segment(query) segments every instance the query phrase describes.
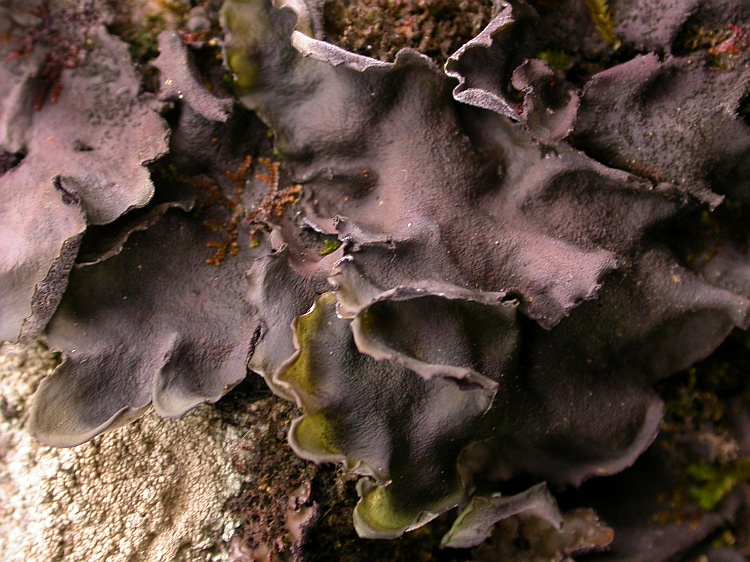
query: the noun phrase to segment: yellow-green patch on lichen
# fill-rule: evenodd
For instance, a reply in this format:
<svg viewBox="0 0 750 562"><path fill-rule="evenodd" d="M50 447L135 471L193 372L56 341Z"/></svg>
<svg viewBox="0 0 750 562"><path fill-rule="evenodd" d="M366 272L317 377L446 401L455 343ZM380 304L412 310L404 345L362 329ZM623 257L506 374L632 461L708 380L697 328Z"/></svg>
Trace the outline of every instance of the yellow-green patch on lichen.
<svg viewBox="0 0 750 562"><path fill-rule="evenodd" d="M354 524L360 536L366 538L396 538L405 532L419 528L454 506L460 501L461 491L459 487L436 503L428 506L412 506L398 505L398 498L395 498L388 485L378 486L368 479L361 479L357 488L361 498L354 511Z"/></svg>
<svg viewBox="0 0 750 562"><path fill-rule="evenodd" d="M373 535L386 535L399 534L405 529L414 524L415 514L399 510L393 503L391 495L386 486L367 490L355 509L355 525L362 536ZM362 528L366 529L363 535Z"/></svg>
<svg viewBox="0 0 750 562"><path fill-rule="evenodd" d="M319 458L326 457L341 456L341 452L333 443L331 438L332 432L332 425L324 412L306 414L300 421L293 426L290 432L290 440L294 443L295 447L300 449Z"/></svg>
<svg viewBox="0 0 750 562"><path fill-rule="evenodd" d="M239 96L246 94L256 86L260 80L260 73L259 66L254 62L255 58L257 37L260 37L269 26L268 18L263 3L240 0L231 0L224 3L221 12L221 17L226 28L233 30L233 40L227 44L225 59L233 74L235 94Z"/></svg>
<svg viewBox="0 0 750 562"><path fill-rule="evenodd" d="M315 339L322 329L325 322L335 313L336 299L334 293L325 293L320 297L311 311L307 314L296 319L293 325L298 351L294 359L278 374L277 381L283 386L290 388L300 407L304 409L306 415L294 422L289 435L290 443L302 457L314 460L336 460L343 458L340 449L335 445L334 434L335 413L328 407L322 405L318 397L321 392L319 383L326 370L320 359Z"/></svg>
<svg viewBox="0 0 750 562"><path fill-rule="evenodd" d="M325 293L319 298L314 307L309 313L295 320L293 326L298 349L296 359L281 372L277 378L280 383L299 389L300 405L307 410L312 404L302 396L313 396L317 389L316 372L311 346L307 345L319 330L326 318L325 307L335 305L335 295L331 293Z"/></svg>

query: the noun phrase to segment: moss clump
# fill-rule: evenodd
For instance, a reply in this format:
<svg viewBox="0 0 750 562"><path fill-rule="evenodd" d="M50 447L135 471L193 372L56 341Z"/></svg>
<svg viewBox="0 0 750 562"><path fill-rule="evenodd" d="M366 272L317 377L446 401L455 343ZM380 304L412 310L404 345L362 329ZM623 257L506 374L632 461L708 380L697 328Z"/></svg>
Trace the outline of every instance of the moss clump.
<svg viewBox="0 0 750 562"><path fill-rule="evenodd" d="M463 44L474 37L492 20L493 14L492 1L486 0L328 0L324 8L324 20L327 39L348 50L384 61L393 61L397 52L407 47L419 50L441 64Z"/></svg>
<svg viewBox="0 0 750 562"><path fill-rule="evenodd" d="M730 23L723 27L708 29L698 25L686 26L676 39L673 49L674 53L683 56L707 50L709 63L720 70L733 70L737 56L750 52L750 30L743 27Z"/></svg>
<svg viewBox="0 0 750 562"><path fill-rule="evenodd" d="M201 0L197 2L192 0L135 0L127 2L120 0L105 0L113 15L108 24L108 30L119 37L129 45L129 51L141 75L144 89L154 93L158 88L157 70L149 64L159 55L158 44L158 36L162 31L171 30L178 32L185 43L192 47L192 54L204 83L209 90L213 91L224 76L220 53L221 35L218 14L223 0ZM223 87L228 89L231 84L224 84Z"/></svg>
<svg viewBox="0 0 750 562"><path fill-rule="evenodd" d="M290 450L286 442L289 420L295 416L293 405L265 394L260 400L250 402L258 396L249 394L258 391L246 383L244 388L229 400L220 401L220 409L229 422L236 423L245 432L236 449L230 452L230 459L234 467L246 480L238 496L229 502L227 508L241 522L235 533L242 545L242 549L259 551L264 548L276 554L290 552L293 541L287 528L285 516L288 510L290 494L304 482L311 480L316 471L316 467L295 456Z"/></svg>
<svg viewBox="0 0 750 562"><path fill-rule="evenodd" d="M746 375L750 360L750 338L745 332L735 331L711 357L682 373L665 381L657 389L666 402L666 412L661 435L656 445L662 448L669 458L674 476L674 487L664 494L665 509L654 515L653 520L660 524L697 522L704 513L717 509L722 500L739 487L746 495L750 490L750 457L738 457L739 446L731 431L733 411L741 405L750 403L750 388ZM750 533L742 529L750 513L746 504L738 512L735 523L722 531L732 538L733 547L750 551Z"/></svg>
<svg viewBox="0 0 750 562"><path fill-rule="evenodd" d="M697 501L699 506L706 511L711 511L739 484L750 480L750 456L722 464L692 464L687 467L687 474L697 483L691 489L691 496Z"/></svg>
<svg viewBox="0 0 750 562"><path fill-rule="evenodd" d="M136 63L144 64L158 56L157 36L166 29L175 29L185 24L191 6L189 0L164 0L157 2L152 2L141 0L130 2L123 2L116 0L107 0L115 16L109 26L109 30L120 37L129 44L131 55Z"/></svg>
<svg viewBox="0 0 750 562"><path fill-rule="evenodd" d="M616 36L614 31L615 25L610 12L607 0L583 0L590 14L595 28L603 40L614 49L618 49L622 41Z"/></svg>
<svg viewBox="0 0 750 562"><path fill-rule="evenodd" d="M544 50L537 53L537 58L547 63L550 67L559 72L564 73L568 71L575 61L574 56L567 52L560 50Z"/></svg>
<svg viewBox="0 0 750 562"><path fill-rule="evenodd" d="M320 255L325 256L330 254L337 250L341 246L341 242L337 240L325 239L323 243L323 247L320 251Z"/></svg>
<svg viewBox="0 0 750 562"><path fill-rule="evenodd" d="M684 372L669 379L656 388L666 403L666 412L662 428L667 434L675 435L704 430L709 430L717 434L726 432L725 415L725 403L727 399L740 396L749 401L750 386L746 378L747 369L750 365L750 338L745 332L735 331L729 336L724 344L709 358Z"/></svg>
<svg viewBox="0 0 750 562"><path fill-rule="evenodd" d="M51 4L49 0L44 0L29 11L9 18L9 31L0 35L0 46L4 43L11 45L10 51L5 54L5 61L30 57L34 52L40 56L41 62L37 77L40 83L34 102L34 109L38 111L47 103L56 103L62 91L62 74L64 70L81 67L95 44L91 29L102 19L92 6L83 4L79 7Z"/></svg>

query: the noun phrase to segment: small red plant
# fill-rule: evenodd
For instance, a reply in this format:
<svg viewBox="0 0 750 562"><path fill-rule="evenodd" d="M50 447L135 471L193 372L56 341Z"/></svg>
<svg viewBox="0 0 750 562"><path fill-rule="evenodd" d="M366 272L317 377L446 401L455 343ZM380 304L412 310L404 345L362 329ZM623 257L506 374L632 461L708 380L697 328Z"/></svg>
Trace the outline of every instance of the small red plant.
<svg viewBox="0 0 750 562"><path fill-rule="evenodd" d="M64 70L78 67L84 62L87 52L93 44L92 40L88 37L90 28L101 18L89 3L79 10L75 11L57 7L51 8L49 0L44 0L29 13L39 22L33 26L21 23L23 19L10 16L10 31L1 38L5 43L12 43L17 46L5 57L7 61L29 57L39 51L41 58L39 74L40 86L35 98L34 109L39 111L47 101L54 103L58 100L62 90L62 74Z"/></svg>
<svg viewBox="0 0 750 562"><path fill-rule="evenodd" d="M746 31L740 26L730 23L727 27L731 32L731 36L727 39L716 45L709 50L710 54L715 56L720 54L737 55L750 50L750 37Z"/></svg>

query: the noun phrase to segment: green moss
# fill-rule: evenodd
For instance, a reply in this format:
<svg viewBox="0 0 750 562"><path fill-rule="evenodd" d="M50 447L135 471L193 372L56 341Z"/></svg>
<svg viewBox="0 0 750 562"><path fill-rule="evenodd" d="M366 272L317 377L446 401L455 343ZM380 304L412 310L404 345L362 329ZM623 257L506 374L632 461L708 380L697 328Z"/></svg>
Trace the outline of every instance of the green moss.
<svg viewBox="0 0 750 562"><path fill-rule="evenodd" d="M707 384L712 383L711 387L718 384L722 375L720 370L708 369L704 371L691 367L686 374L686 379L682 384L669 387L665 393L666 405L666 414L663 429L672 433L690 430L696 430L706 423L716 423L721 421L724 415L724 409L715 391L706 388Z"/></svg>
<svg viewBox="0 0 750 562"><path fill-rule="evenodd" d="M726 548L734 546L737 542L737 537L733 532L729 530L725 530L722 534L712 541L712 548Z"/></svg>
<svg viewBox="0 0 750 562"><path fill-rule="evenodd" d="M750 458L745 458L722 464L692 464L687 467L687 474L696 483L690 490L692 496L703 510L711 511L740 483L750 481Z"/></svg>
<svg viewBox="0 0 750 562"><path fill-rule="evenodd" d="M666 403L666 413L663 426L664 431L671 434L710 429L714 433L718 435L726 431L724 399L748 394L750 390L746 374L750 366L750 337L747 333L737 330L730 335L725 342L711 357L680 374L674 376L657 386L657 390Z"/></svg>
<svg viewBox="0 0 750 562"><path fill-rule="evenodd" d="M547 63L553 69L560 72L566 72L571 67L574 62L573 56L569 53L559 50L546 50L537 53L537 58Z"/></svg>
<svg viewBox="0 0 750 562"><path fill-rule="evenodd" d="M614 30L615 25L610 12L607 0L584 0L585 5L589 11L591 18L598 33L602 39L614 49L618 49L621 44L621 40L615 35Z"/></svg>
<svg viewBox="0 0 750 562"><path fill-rule="evenodd" d="M155 14L149 14L145 19L141 27L139 27L132 37L127 37L130 48L131 55L135 61L143 62L154 59L158 54L158 35L167 28L166 20L162 16Z"/></svg>
<svg viewBox="0 0 750 562"><path fill-rule="evenodd" d="M747 333L737 330L730 335L722 346L708 359L658 385L657 389L667 405L661 434L655 446L661 448L673 474L673 488L664 493L664 509L652 516L652 520L660 524L696 522L702 513L715 510L722 500L737 486L750 481L750 458L737 458L738 445L730 433L730 400L750 401L750 391L746 374L750 360L750 338ZM695 443L703 443L704 447L695 447Z"/></svg>
<svg viewBox="0 0 750 562"><path fill-rule="evenodd" d="M707 29L701 26L687 26L680 34L675 41L675 50L680 53L691 54L699 51L712 49L730 38L732 34L728 28L718 29Z"/></svg>
<svg viewBox="0 0 750 562"><path fill-rule="evenodd" d="M325 239L324 242L324 247L320 251L320 256L325 256L330 254L337 250L341 246L341 242L337 240Z"/></svg>

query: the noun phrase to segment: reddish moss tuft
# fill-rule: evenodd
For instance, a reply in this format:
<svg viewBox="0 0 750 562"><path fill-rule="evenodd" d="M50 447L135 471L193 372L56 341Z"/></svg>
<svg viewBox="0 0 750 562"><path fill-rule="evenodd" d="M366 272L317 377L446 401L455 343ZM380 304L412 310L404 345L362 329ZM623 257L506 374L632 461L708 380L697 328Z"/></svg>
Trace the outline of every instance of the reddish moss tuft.
<svg viewBox="0 0 750 562"><path fill-rule="evenodd" d="M35 110L40 110L46 102L55 103L59 97L62 89L61 77L64 70L80 66L84 61L87 53L93 45L92 39L88 37L91 27L100 20L100 15L95 11L92 3L86 3L76 10L56 6L51 8L49 0L44 0L29 13L38 23L33 26L24 25L21 19L11 18L10 30L3 40L15 44L16 48L7 55L6 60L12 60L16 58L26 58L37 52L41 53L41 67L39 72L40 86L34 105Z"/></svg>

